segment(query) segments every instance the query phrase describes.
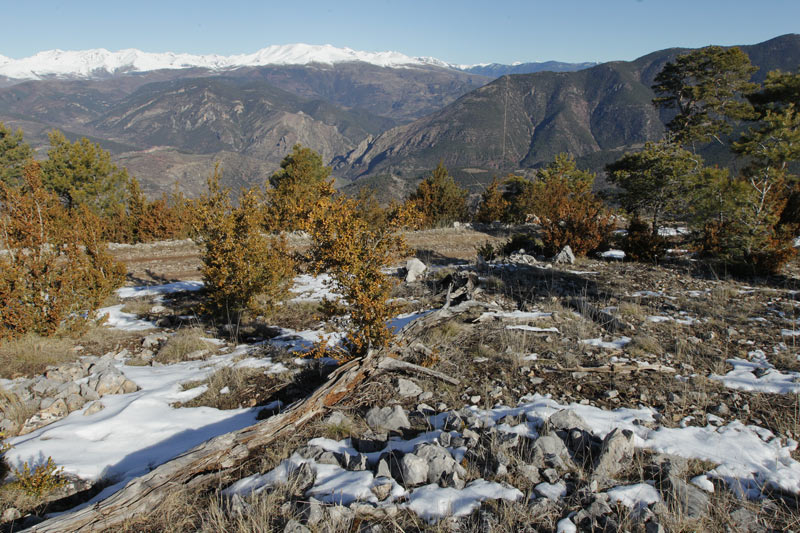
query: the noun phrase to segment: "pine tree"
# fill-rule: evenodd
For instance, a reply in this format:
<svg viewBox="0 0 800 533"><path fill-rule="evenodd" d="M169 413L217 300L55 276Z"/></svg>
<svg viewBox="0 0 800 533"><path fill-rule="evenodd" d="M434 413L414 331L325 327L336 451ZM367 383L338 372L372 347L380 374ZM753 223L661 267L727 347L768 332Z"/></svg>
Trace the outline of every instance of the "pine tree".
<svg viewBox="0 0 800 533"><path fill-rule="evenodd" d="M656 142L648 142L641 151L625 154L622 158L606 167L609 181L622 188L617 197L623 208L637 216L644 214L651 218L651 234L655 239L662 218L666 216L676 216L685 212L687 197L694 183L692 179L703 167L703 159L669 140Z"/></svg>
<svg viewBox="0 0 800 533"><path fill-rule="evenodd" d="M126 169L120 169L112 163L110 154L99 146L83 138L71 144L61 132L53 131L49 136L51 147L48 151L48 159L42 163L43 181L45 186L57 194L68 208L74 208L80 205L86 205L97 214L109 214L114 212L116 207L123 202L128 176Z"/></svg>
<svg viewBox="0 0 800 533"><path fill-rule="evenodd" d="M422 215L425 227L434 227L449 224L462 220L466 217L466 205L467 191L458 186L441 161L430 175L419 184L415 192L410 195L408 200L413 203Z"/></svg>
<svg viewBox="0 0 800 533"><path fill-rule="evenodd" d="M311 214L319 202L333 194L333 181L329 179L331 168L324 165L321 156L309 148L297 144L293 148L292 152L285 156L280 165L281 169L268 178L270 187L267 191L267 205L265 217L265 223L268 229L275 231L285 230L289 231L304 229L310 220Z"/></svg>
<svg viewBox="0 0 800 533"><path fill-rule="evenodd" d="M220 185L220 171L218 166L208 181L208 190L198 201L196 222L199 242L204 248L202 273L205 284L206 310L230 324L238 324L243 313L248 310L259 311L267 310L287 297L294 274L294 262L288 252L285 238L265 235L261 231L263 220L261 213L263 194L258 188L242 191L237 207L233 205L229 191Z"/></svg>
<svg viewBox="0 0 800 533"><path fill-rule="evenodd" d="M495 176L492 181L482 194L480 204L475 219L479 222L489 224L496 221L500 221L506 219L506 213L509 203L503 198L503 192L500 187L500 183Z"/></svg>
<svg viewBox="0 0 800 533"><path fill-rule="evenodd" d="M751 75L758 69L750 64L749 58L739 47L725 48L717 46L710 46L678 56L673 62L668 62L655 79L653 89L658 95L653 101L656 106L676 110L676 115L666 126L673 132L678 143L689 146L718 139L719 135L731 132L730 119L740 119L750 117L753 107L742 97L755 89L756 85L750 82Z"/></svg>
<svg viewBox="0 0 800 533"><path fill-rule="evenodd" d="M23 171L24 167L29 161L33 159L33 151L29 145L23 141L23 134L21 130L13 132L0 121L0 181L14 187L19 186L23 184Z"/></svg>

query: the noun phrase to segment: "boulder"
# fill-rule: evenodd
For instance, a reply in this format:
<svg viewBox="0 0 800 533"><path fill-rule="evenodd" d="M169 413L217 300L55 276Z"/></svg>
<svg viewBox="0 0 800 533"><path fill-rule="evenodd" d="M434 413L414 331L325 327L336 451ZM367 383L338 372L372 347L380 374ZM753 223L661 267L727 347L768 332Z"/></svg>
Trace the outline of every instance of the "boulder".
<svg viewBox="0 0 800 533"><path fill-rule="evenodd" d="M633 457L634 451L633 433L628 430L622 430L616 428L607 434L603 441L601 451L594 464L594 474L595 478L605 480L612 479L622 470L627 466Z"/></svg>
<svg viewBox="0 0 800 533"><path fill-rule="evenodd" d="M425 484L428 480L429 467L427 461L423 458L411 453L404 455L400 460L399 466L402 484L407 488Z"/></svg>
<svg viewBox="0 0 800 533"><path fill-rule="evenodd" d="M94 401L87 407L83 413L84 416L89 416L98 412L105 408L104 404L99 401Z"/></svg>
<svg viewBox="0 0 800 533"><path fill-rule="evenodd" d="M369 410L366 415L366 423L372 428L377 430L396 431L405 428L410 428L411 425L405 412L399 404L394 406L382 408L375 407Z"/></svg>

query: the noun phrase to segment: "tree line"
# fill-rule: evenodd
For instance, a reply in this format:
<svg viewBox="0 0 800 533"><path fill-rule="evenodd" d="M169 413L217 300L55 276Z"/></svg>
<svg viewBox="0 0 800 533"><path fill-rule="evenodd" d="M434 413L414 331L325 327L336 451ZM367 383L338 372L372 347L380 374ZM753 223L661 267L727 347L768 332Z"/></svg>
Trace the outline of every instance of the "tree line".
<svg viewBox="0 0 800 533"><path fill-rule="evenodd" d="M123 279L123 269L108 256L106 241L135 242L191 235L202 246L206 315L235 326L245 313L258 313L283 304L300 263L316 272L329 271L343 297L353 324L339 358L346 358L389 343L386 321L393 311L387 302L392 283L382 270L407 252L400 230L449 224L456 221L523 223L533 220L539 225L540 252L551 256L568 244L578 256L608 245L617 222L614 209L592 189L596 175L578 168L573 157L562 153L530 179L513 175L491 181L483 193L473 215L468 210L467 194L440 163L404 201L381 207L368 189L351 198L335 193L330 173L317 152L296 145L265 184L241 191L236 197L220 184L220 168L210 176L205 193L191 200L176 192L151 201L145 197L137 181L112 163L109 154L87 139L71 142L58 132L52 132L46 160L36 162L21 133L0 127L0 338L77 329L85 325L86 310L94 309ZM739 48L707 47L670 61L656 78L654 104L674 113L664 138L627 154L606 167L615 202L631 216L623 247L633 260L658 261L666 253L666 242L657 231L664 220L685 222L692 229L696 251L710 260L754 273L775 273L794 253L791 240L797 231L800 194L791 163L797 160L800 73L771 72L760 87L750 82L754 68ZM705 164L696 150L710 142L733 150L746 163L739 174ZM306 231L313 241L309 252L302 256L288 250L285 231Z"/></svg>

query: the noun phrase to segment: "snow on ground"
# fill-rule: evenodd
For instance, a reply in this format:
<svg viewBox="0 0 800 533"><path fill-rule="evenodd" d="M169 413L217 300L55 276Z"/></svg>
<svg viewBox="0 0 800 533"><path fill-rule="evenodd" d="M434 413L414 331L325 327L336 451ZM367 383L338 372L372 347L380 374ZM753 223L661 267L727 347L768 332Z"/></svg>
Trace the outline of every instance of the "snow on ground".
<svg viewBox="0 0 800 533"><path fill-rule="evenodd" d="M631 337L623 336L612 341L603 341L602 338L597 338L581 340L578 342L590 346L599 347L605 349L610 349L621 350L625 346L631 342Z"/></svg>
<svg viewBox="0 0 800 533"><path fill-rule="evenodd" d="M294 280L294 285L290 291L297 295L290 300L296 302L308 301L313 302L325 299L334 300L338 300L341 296L332 290L332 278L327 274L322 274L318 276L314 276L307 274L298 275Z"/></svg>
<svg viewBox="0 0 800 533"><path fill-rule="evenodd" d="M525 312L516 310L511 312L488 312L482 313L478 320L479 321L488 318L512 319L525 320L534 320L542 318L551 318L554 313L536 311L530 312Z"/></svg>
<svg viewBox="0 0 800 533"><path fill-rule="evenodd" d="M191 292L201 290L204 286L203 281L181 281L159 285L145 286L123 287L116 290L117 297L124 299L148 296L161 296L181 292Z"/></svg>
<svg viewBox="0 0 800 533"><path fill-rule="evenodd" d="M137 315L132 313L128 313L121 311L125 304L119 304L113 306L102 308L97 310L96 315L98 318L106 317L104 324L112 328L130 331L137 331L157 328L156 324L151 321L139 319Z"/></svg>
<svg viewBox="0 0 800 533"><path fill-rule="evenodd" d="M646 507L651 504L661 501L659 491L652 485L644 483L616 487L607 491L609 498L612 502L619 502L627 507L636 509Z"/></svg>
<svg viewBox="0 0 800 533"><path fill-rule="evenodd" d="M587 405L574 404L562 405L548 397L537 394L523 397L517 407L497 407L491 410L481 410L474 406L469 409L484 420L488 428L494 426L502 417L524 415L528 421L527 435L536 438L536 430L554 413L567 407L584 419L594 435L601 438L615 428L627 429L633 432L635 446L660 452L708 461L720 465L707 473L708 477L723 480L739 495L756 498L765 488L777 488L796 494L800 493L800 464L790 456L798 443L792 440L783 443L769 430L735 421L723 426L672 428L659 427L651 429L657 415L656 410L620 408L610 411ZM433 427L441 428L450 413L442 413L429 418ZM521 433L525 428L510 428L501 424L497 430Z"/></svg>
<svg viewBox="0 0 800 533"><path fill-rule="evenodd" d="M106 408L89 416L84 415L85 408L71 413L65 418L26 435L9 440L14 447L4 455L14 467L25 461L35 465L50 457L68 473L90 480L105 478L123 481L144 474L154 467L215 436L255 424L258 409L221 410L205 407L175 409L169 405L175 402L185 402L205 392L204 386L183 391L181 383L201 380L222 366L260 366L268 372L277 372L286 368L272 363L267 359L244 358L236 364L234 360L245 355L251 347L241 346L228 353L203 361L192 361L163 366L125 366L123 362L116 363L117 368L140 387L139 391L128 394L104 396L99 400Z"/></svg>
<svg viewBox="0 0 800 533"><path fill-rule="evenodd" d="M724 375L710 375L711 379L719 380L728 388L750 391L781 394L794 393L800 393L800 372L784 372L777 369L767 360L765 353L761 350L755 350L748 353L749 360L735 358L726 360L735 368Z"/></svg>

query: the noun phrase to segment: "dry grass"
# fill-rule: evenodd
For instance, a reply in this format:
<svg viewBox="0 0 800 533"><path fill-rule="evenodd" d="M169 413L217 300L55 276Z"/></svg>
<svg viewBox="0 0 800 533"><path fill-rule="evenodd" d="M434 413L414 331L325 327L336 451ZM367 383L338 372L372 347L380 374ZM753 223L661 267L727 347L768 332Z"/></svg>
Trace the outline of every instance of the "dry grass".
<svg viewBox="0 0 800 533"><path fill-rule="evenodd" d="M188 360L190 355L194 354L202 350L207 350L212 351L216 349L216 345L206 340L206 335L201 328L185 328L179 330L172 336L168 339L155 356L154 360L163 364L169 364Z"/></svg>
<svg viewBox="0 0 800 533"><path fill-rule="evenodd" d="M0 412L2 412L2 417L11 421L15 424L16 431L8 431L6 436L16 436L24 424L37 410L33 405L20 401L16 395L0 387Z"/></svg>
<svg viewBox="0 0 800 533"><path fill-rule="evenodd" d="M22 376L30 376L41 373L50 365L56 365L77 360L80 354L73 350L75 343L72 339L64 337L43 337L36 335L27 335L18 339L0 342L0 377L11 378Z"/></svg>
<svg viewBox="0 0 800 533"><path fill-rule="evenodd" d="M135 314L139 316L144 316L148 314L154 305L152 301L148 299L127 299L122 309L123 312Z"/></svg>
<svg viewBox="0 0 800 533"><path fill-rule="evenodd" d="M183 388L187 390L202 385L207 385L207 390L197 397L189 401L176 404L176 407L195 407L206 406L224 410L239 408L243 406L254 406L260 404L273 393L282 388L291 381L291 373L265 375L263 369L228 367L223 367L212 374L204 381L184 383ZM228 389L225 393L221 391Z"/></svg>

